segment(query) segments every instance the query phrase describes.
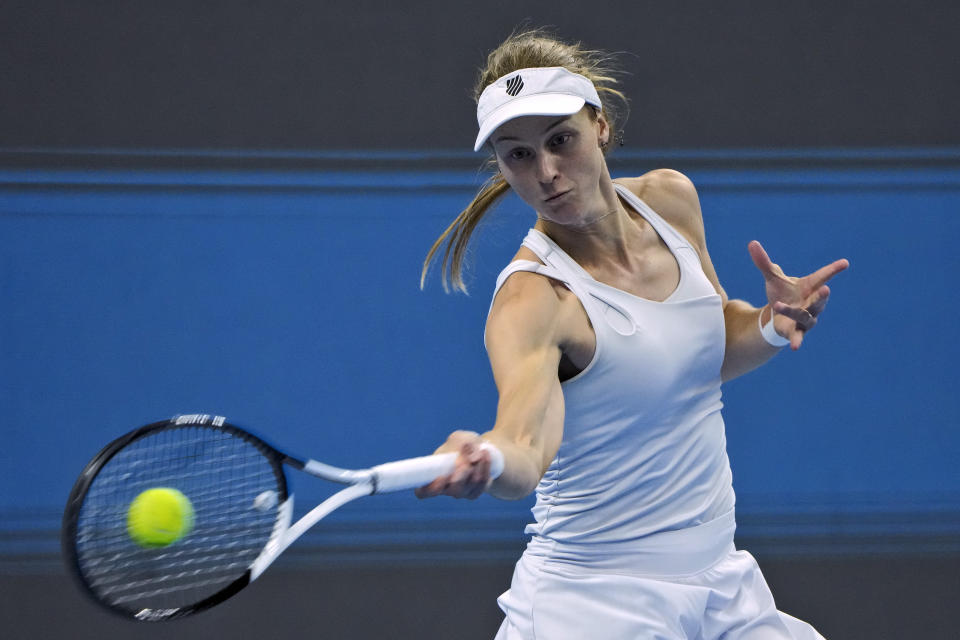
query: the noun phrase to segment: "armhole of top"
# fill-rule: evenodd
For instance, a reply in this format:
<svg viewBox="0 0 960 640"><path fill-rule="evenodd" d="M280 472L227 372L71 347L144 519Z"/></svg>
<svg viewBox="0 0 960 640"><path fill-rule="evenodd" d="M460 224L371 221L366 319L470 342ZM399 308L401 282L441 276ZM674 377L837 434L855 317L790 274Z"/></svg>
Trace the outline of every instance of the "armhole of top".
<svg viewBox="0 0 960 640"><path fill-rule="evenodd" d="M495 288L492 295L486 318L489 322L489 316L492 311L493 305L499 292L509 277L518 272L527 272L536 273L563 283L569 287L569 284L557 269L539 262L521 259L512 262L505 267L498 276ZM486 332L484 332L484 344L486 348Z"/></svg>

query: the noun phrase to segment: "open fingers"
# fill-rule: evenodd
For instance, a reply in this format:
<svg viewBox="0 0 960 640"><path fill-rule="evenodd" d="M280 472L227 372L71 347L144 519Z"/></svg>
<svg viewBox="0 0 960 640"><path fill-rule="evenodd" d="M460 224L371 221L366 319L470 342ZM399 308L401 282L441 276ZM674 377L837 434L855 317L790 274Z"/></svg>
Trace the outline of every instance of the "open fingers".
<svg viewBox="0 0 960 640"><path fill-rule="evenodd" d="M821 268L807 276L807 280L809 281L811 288L816 289L822 286L833 277L849 267L849 261L846 259L839 259Z"/></svg>
<svg viewBox="0 0 960 640"><path fill-rule="evenodd" d="M805 279L809 284L811 289L818 289L836 275L849 267L849 261L845 259L838 259L808 275ZM781 270L771 259L759 241L753 240L748 245L748 250L755 265L765 276L783 275Z"/></svg>

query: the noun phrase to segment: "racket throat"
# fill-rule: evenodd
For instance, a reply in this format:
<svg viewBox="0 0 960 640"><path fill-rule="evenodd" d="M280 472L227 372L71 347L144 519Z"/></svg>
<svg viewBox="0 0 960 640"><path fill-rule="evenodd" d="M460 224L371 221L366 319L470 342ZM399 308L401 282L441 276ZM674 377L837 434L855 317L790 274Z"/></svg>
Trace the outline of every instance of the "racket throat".
<svg viewBox="0 0 960 640"><path fill-rule="evenodd" d="M294 524L290 525L293 509L293 495L289 496L287 500L279 508L285 511L277 521L277 526L271 539L265 546L260 555L250 566L250 581L254 580L267 569L278 556L282 553L296 540L323 518L341 506L351 501L372 494L372 484L368 478L363 483L352 485L332 495L305 515Z"/></svg>
<svg viewBox="0 0 960 640"><path fill-rule="evenodd" d="M286 535L290 528L292 520L294 501L294 497L291 493L285 501L278 506L278 516L271 535L260 554L251 565L249 571L249 581L255 580L292 541L285 541Z"/></svg>

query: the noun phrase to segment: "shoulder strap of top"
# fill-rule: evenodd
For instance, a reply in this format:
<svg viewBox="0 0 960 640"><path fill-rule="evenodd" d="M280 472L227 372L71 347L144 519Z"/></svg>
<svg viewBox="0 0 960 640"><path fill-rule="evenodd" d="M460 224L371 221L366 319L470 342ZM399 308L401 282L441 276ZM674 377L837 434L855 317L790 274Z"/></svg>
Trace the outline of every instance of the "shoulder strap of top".
<svg viewBox="0 0 960 640"><path fill-rule="evenodd" d="M567 281L577 278L593 279L587 272L548 236L535 228L531 228L522 242L523 246L534 252L540 260L556 269L568 277L560 279L569 285L572 285Z"/></svg>
<svg viewBox="0 0 960 640"><path fill-rule="evenodd" d="M551 239L545 234L532 227L524 239L522 244L533 252L548 266L560 274L560 277L551 276L564 283L580 300L585 307L591 303L590 292L586 286L586 282L595 282L592 276Z"/></svg>
<svg viewBox="0 0 960 640"><path fill-rule="evenodd" d="M615 189L645 220L651 224L672 251L682 247L692 248L686 238L668 223L648 205L625 186L614 182Z"/></svg>
<svg viewBox="0 0 960 640"><path fill-rule="evenodd" d="M535 272L563 283L578 298L594 327L598 327L603 317L603 305L610 307L626 318L631 327L625 334L623 329L614 329L626 335L632 332L635 325L630 311L614 300L590 287L590 283L596 283L592 276L578 264L547 236L538 230L531 228L522 244L533 252L544 263L528 260L516 260L507 265L499 274L488 311L488 319L497 294L509 277L518 271ZM597 339L598 350L601 338L598 332Z"/></svg>
<svg viewBox="0 0 960 640"><path fill-rule="evenodd" d="M516 260L507 265L499 274L488 311L488 316L498 292L509 277L518 271L535 272L563 283L577 296L585 307L590 304L590 295L583 285L583 278L591 279L588 273L549 239L546 235L535 229L531 228L523 241L523 245L532 251L543 263L527 260Z"/></svg>
<svg viewBox="0 0 960 640"><path fill-rule="evenodd" d="M502 270L497 279L493 295L495 296L508 278L515 273L520 271L537 273L561 281L565 281L559 272L551 267L534 261L524 260L517 260L510 263Z"/></svg>

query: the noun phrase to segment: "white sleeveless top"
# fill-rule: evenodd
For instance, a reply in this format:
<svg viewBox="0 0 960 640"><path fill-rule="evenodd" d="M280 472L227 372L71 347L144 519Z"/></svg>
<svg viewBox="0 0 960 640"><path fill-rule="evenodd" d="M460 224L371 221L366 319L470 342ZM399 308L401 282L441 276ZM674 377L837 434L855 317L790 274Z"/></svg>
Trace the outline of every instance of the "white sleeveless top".
<svg viewBox="0 0 960 640"><path fill-rule="evenodd" d="M546 235L532 228L522 243L544 262L514 261L500 274L494 296L509 276L518 271L536 272L564 283L582 302L597 337L594 358L582 372L561 384L565 405L565 423L560 449L536 489L535 521L525 530L533 535L528 551L561 556L581 557L597 551L627 551L638 548L652 534L687 529L723 517L727 522L722 529L732 542L734 497L721 412L721 367L724 355L725 330L721 299L704 273L698 255L685 238L624 186L616 185L617 193L641 215L662 238L679 264L680 280L676 289L663 303L647 300L595 280Z"/></svg>

